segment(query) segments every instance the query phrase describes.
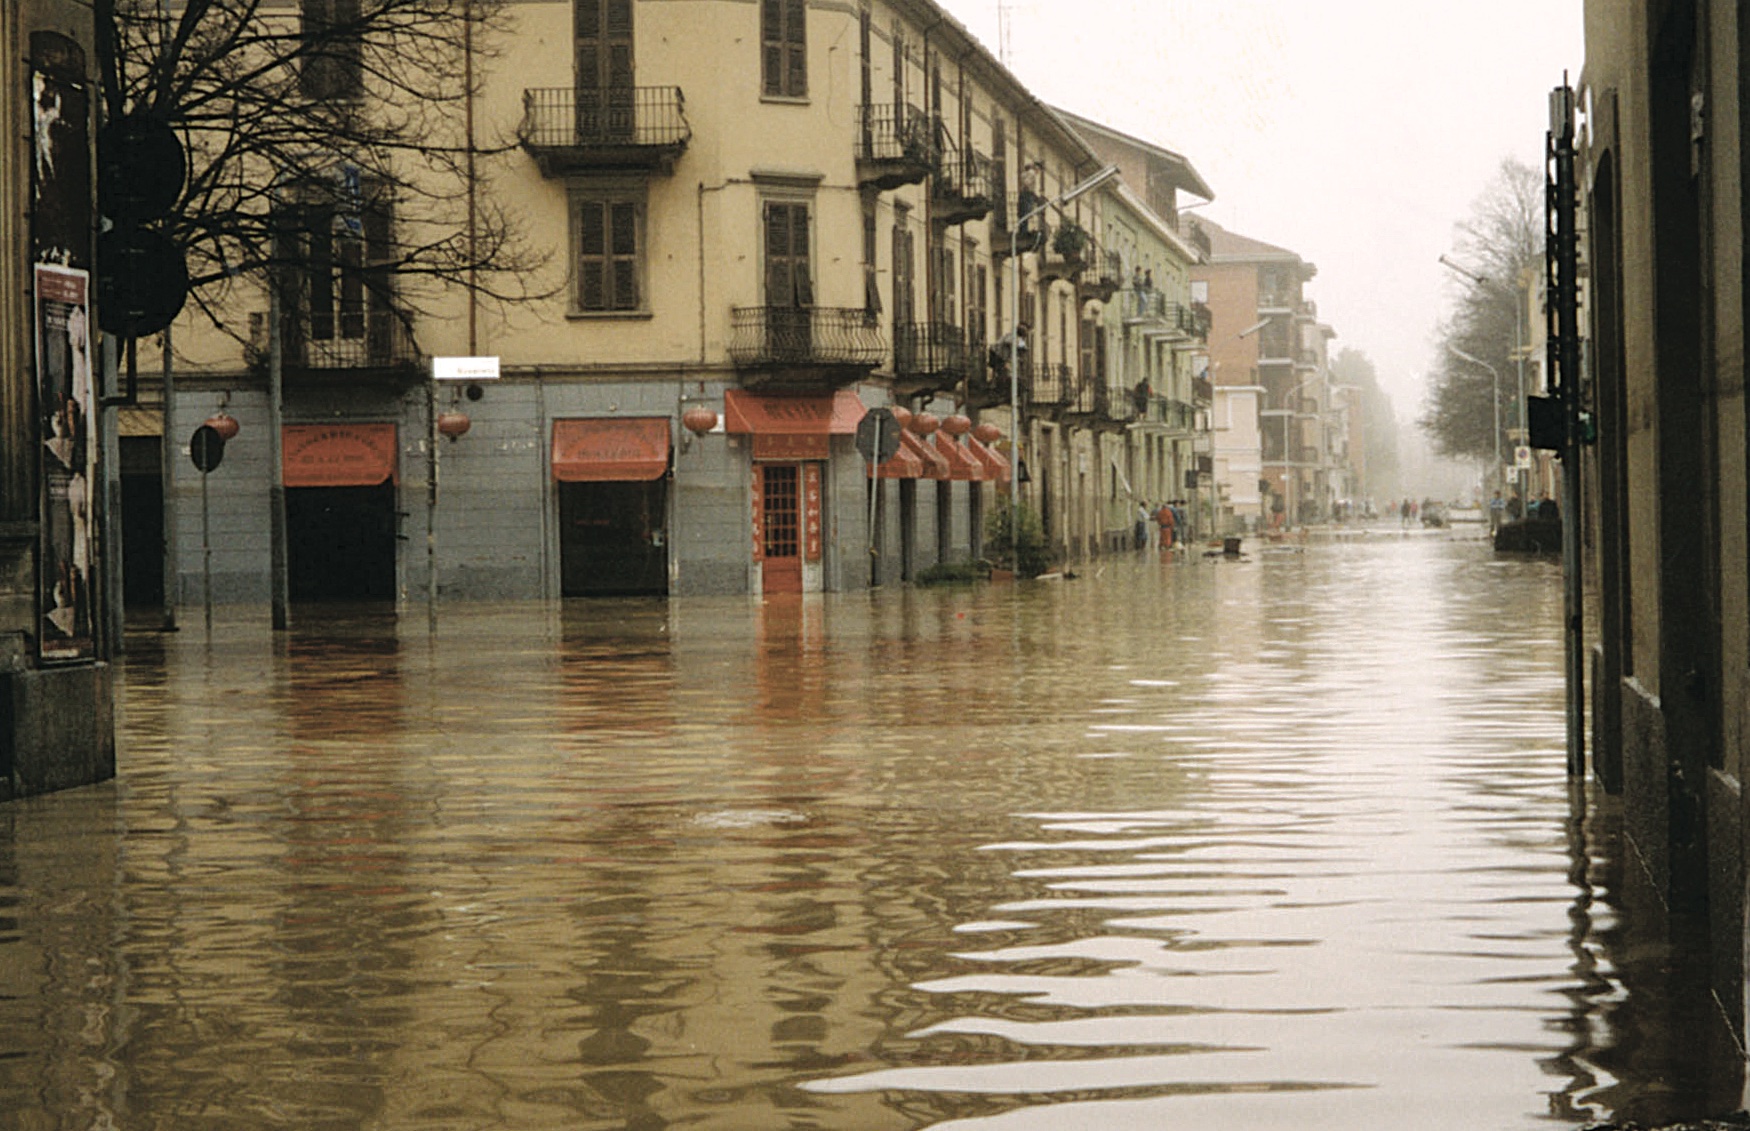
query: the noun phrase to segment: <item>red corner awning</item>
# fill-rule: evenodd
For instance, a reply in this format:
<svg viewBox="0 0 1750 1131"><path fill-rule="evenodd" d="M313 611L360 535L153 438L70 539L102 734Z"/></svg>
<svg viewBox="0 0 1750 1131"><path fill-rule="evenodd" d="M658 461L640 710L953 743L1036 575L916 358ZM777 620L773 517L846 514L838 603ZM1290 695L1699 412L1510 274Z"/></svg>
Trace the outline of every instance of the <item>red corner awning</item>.
<svg viewBox="0 0 1750 1131"><path fill-rule="evenodd" d="M725 390L725 430L730 433L754 435L753 458L771 460L824 460L830 457L830 437L834 435L854 435L866 409L853 389L838 390L833 396L795 396L758 394L736 389Z"/></svg>
<svg viewBox="0 0 1750 1131"><path fill-rule="evenodd" d="M662 478L668 471L670 448L670 421L666 418L594 418L555 420L553 424L552 468L554 479L563 482L648 481Z"/></svg>
<svg viewBox="0 0 1750 1131"><path fill-rule="evenodd" d="M986 479L995 482L1008 482L1010 478L1010 465L1006 458L974 437L968 436L964 442L968 449L984 468Z"/></svg>
<svg viewBox="0 0 1750 1131"><path fill-rule="evenodd" d="M902 438L901 446L892 457L874 468L874 477L884 479L917 479L925 476L925 468L922 460L905 445Z"/></svg>
<svg viewBox="0 0 1750 1131"><path fill-rule="evenodd" d="M831 396L796 396L760 394L729 388L725 393L725 430L730 433L792 435L853 435L866 410L854 390L840 390Z"/></svg>
<svg viewBox="0 0 1750 1131"><path fill-rule="evenodd" d="M282 480L285 487L319 487L374 486L397 477L398 451L395 423L337 423L333 424L290 424L282 426Z"/></svg>
<svg viewBox="0 0 1750 1131"><path fill-rule="evenodd" d="M921 464L921 470L918 477L939 480L947 480L951 478L951 470L947 460L934 446L926 443L908 428L901 431L902 451L909 451Z"/></svg>
<svg viewBox="0 0 1750 1131"><path fill-rule="evenodd" d="M951 479L958 481L969 481L980 480L984 478L983 468L970 451L945 432L939 431L934 436L937 449L944 457L948 465Z"/></svg>

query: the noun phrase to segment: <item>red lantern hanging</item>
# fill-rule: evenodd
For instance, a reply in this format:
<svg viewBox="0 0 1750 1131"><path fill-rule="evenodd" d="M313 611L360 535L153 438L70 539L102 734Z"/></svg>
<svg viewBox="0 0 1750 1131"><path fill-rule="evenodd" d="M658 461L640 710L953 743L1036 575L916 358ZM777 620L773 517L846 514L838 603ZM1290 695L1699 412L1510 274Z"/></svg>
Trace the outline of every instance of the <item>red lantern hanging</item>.
<svg viewBox="0 0 1750 1131"><path fill-rule="evenodd" d="M952 436L958 438L972 429L972 422L966 415L955 413L945 418L941 423L942 430Z"/></svg>
<svg viewBox="0 0 1750 1131"><path fill-rule="evenodd" d="M937 431L941 423L935 415L927 412L921 412L913 415L908 426L916 434L922 436L928 436Z"/></svg>
<svg viewBox="0 0 1750 1131"><path fill-rule="evenodd" d="M466 413L452 410L440 414L436 421L437 430L446 437L453 440L467 433L471 427L471 419Z"/></svg>
<svg viewBox="0 0 1750 1131"><path fill-rule="evenodd" d="M974 437L984 444L991 444L998 440L1002 434L1000 427L990 422L985 422L977 425L973 431Z"/></svg>
<svg viewBox="0 0 1750 1131"><path fill-rule="evenodd" d="M221 409L204 421L205 426L210 428L224 440L228 441L234 438L240 431L239 422Z"/></svg>
<svg viewBox="0 0 1750 1131"><path fill-rule="evenodd" d="M682 416L683 426L696 435L702 435L713 430L717 426L718 418L717 413L709 408L697 405L686 410Z"/></svg>

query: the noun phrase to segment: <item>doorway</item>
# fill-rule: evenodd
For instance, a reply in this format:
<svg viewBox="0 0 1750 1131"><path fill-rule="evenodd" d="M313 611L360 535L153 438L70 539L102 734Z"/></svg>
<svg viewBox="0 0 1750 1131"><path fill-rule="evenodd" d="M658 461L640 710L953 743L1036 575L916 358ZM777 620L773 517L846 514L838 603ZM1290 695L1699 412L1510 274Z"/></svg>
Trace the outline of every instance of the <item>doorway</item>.
<svg viewBox="0 0 1750 1131"><path fill-rule="evenodd" d="M391 601L396 596L396 487L390 479L372 486L328 486L288 487L285 492L287 542L288 594L293 601Z"/></svg>
<svg viewBox="0 0 1750 1131"><path fill-rule="evenodd" d="M668 588L668 564L666 547L666 478L643 481L601 481L558 483L560 523L561 582L562 596L666 596Z"/></svg>
<svg viewBox="0 0 1750 1131"><path fill-rule="evenodd" d="M760 481L762 526L761 543L763 559L762 590L767 594L803 592L802 559L802 471L800 463L769 463L760 465Z"/></svg>

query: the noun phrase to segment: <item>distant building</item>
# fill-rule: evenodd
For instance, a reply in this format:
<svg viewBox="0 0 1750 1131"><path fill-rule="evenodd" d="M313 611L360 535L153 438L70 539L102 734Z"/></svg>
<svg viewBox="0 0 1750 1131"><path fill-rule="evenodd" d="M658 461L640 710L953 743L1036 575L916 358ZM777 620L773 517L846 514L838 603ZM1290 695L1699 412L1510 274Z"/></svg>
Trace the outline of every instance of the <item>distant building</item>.
<svg viewBox="0 0 1750 1131"><path fill-rule="evenodd" d="M1193 300L1206 304L1210 315L1207 358L1215 402L1214 477L1220 487L1228 522L1253 528L1290 526L1328 518L1349 473L1333 464L1333 446L1341 437L1329 369L1328 342L1336 332L1318 321L1316 306L1304 293L1317 268L1292 251L1234 233L1205 218L1193 221L1209 244L1207 262L1193 270Z"/></svg>

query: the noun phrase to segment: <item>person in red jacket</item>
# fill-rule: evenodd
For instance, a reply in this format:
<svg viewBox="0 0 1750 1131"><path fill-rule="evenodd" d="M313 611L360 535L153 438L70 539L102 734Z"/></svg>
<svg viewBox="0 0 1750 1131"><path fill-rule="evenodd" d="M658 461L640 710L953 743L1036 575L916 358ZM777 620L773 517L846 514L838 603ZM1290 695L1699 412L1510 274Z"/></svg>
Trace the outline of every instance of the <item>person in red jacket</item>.
<svg viewBox="0 0 1750 1131"><path fill-rule="evenodd" d="M1172 508L1169 504L1163 503L1156 512L1155 518L1159 527L1160 549L1164 551L1172 549L1176 543L1176 517Z"/></svg>

